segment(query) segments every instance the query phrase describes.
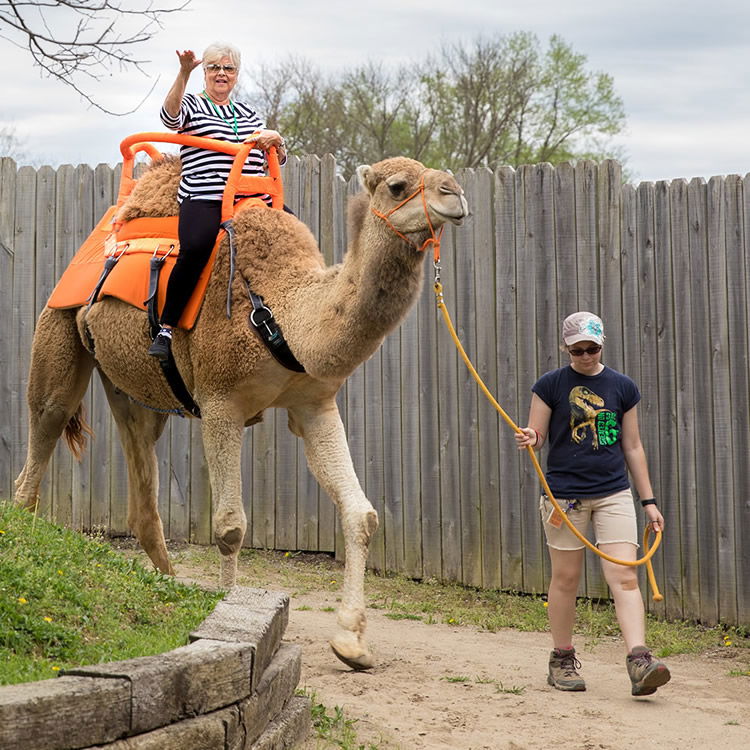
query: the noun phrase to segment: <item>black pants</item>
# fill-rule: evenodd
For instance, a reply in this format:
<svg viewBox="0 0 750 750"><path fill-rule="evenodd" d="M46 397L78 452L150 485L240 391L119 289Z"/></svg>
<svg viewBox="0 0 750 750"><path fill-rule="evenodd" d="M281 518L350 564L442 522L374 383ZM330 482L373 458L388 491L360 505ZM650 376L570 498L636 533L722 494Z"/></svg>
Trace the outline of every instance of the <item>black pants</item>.
<svg viewBox="0 0 750 750"><path fill-rule="evenodd" d="M180 205L178 228L178 235L180 250L168 282L165 305L160 318L161 324L176 327L212 252L220 226L222 202L213 200L194 200L186 197ZM293 214L291 210L284 206L286 212Z"/></svg>
<svg viewBox="0 0 750 750"><path fill-rule="evenodd" d="M186 197L180 205L178 228L178 234L180 249L168 283L165 303L160 322L164 325L176 327L201 274L207 263L215 243L221 220L221 202L213 200L192 200Z"/></svg>

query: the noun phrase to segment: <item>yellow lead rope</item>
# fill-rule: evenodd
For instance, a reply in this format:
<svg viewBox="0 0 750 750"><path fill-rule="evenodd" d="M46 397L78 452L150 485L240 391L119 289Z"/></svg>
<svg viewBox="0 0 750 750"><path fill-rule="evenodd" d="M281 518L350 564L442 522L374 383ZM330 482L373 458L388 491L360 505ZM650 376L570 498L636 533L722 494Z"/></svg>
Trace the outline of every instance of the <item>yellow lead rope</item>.
<svg viewBox="0 0 750 750"><path fill-rule="evenodd" d="M651 559L660 545L662 533L658 529L654 532L649 523L644 530L643 541L645 552L643 557L635 561L627 561L614 558L603 552L594 545L575 527L561 508L550 489L532 446L525 446L546 494L553 506L573 533L590 549L599 556L611 562L626 566L637 566L645 564L654 601L662 601L663 597L658 588L652 566ZM438 305L454 343L464 362L474 378L488 399L508 425L517 433L523 432L500 405L487 388L466 354L456 333L443 298L443 288L437 276L434 287ZM650 533L655 533L654 544L650 548L648 544Z"/></svg>

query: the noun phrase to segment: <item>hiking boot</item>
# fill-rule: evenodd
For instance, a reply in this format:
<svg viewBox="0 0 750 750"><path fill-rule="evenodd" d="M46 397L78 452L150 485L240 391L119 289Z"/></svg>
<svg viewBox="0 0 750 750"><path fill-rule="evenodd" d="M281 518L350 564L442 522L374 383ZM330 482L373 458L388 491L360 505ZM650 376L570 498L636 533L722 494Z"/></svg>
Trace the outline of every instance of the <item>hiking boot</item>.
<svg viewBox="0 0 750 750"><path fill-rule="evenodd" d="M148 350L148 354L162 361L165 361L169 359L171 349L172 333L167 329L162 329L156 336Z"/></svg>
<svg viewBox="0 0 750 750"><path fill-rule="evenodd" d="M549 670L547 680L548 684L560 690L567 691L586 691L585 681L576 671L581 668L581 664L575 655L575 649L556 649L551 652L549 662Z"/></svg>
<svg viewBox="0 0 750 750"><path fill-rule="evenodd" d="M632 696L643 696L652 694L661 686L667 683L671 677L670 671L665 664L653 658L651 651L646 646L637 646L632 649L625 661L632 685Z"/></svg>

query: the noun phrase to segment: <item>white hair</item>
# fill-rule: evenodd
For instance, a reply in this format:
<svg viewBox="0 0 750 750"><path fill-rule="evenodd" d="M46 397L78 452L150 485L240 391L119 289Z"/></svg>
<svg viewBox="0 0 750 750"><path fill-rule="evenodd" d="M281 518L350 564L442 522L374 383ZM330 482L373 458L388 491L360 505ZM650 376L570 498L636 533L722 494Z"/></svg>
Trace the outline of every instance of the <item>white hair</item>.
<svg viewBox="0 0 750 750"><path fill-rule="evenodd" d="M241 64L241 53L235 46L225 42L214 42L207 47L203 54L202 61L204 66L212 62L217 61L226 56L230 58L233 64L239 69Z"/></svg>

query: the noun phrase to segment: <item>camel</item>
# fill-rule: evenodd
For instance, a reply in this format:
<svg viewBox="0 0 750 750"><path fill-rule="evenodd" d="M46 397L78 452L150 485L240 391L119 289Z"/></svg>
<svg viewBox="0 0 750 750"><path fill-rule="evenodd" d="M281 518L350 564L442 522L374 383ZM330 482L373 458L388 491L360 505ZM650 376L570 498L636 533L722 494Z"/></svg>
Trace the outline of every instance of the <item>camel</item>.
<svg viewBox="0 0 750 750"><path fill-rule="evenodd" d="M225 315L230 263L227 239L219 250L196 326L190 331L176 330L172 349L180 372L201 412L203 444L214 505L213 530L220 553L220 585L227 589L235 585L238 557L247 525L241 497L241 447L244 428L260 421L266 408L286 408L290 430L302 439L310 470L338 508L345 542L345 571L336 631L329 642L336 656L353 669L370 669L375 661L365 639L364 571L371 537L378 527L378 515L365 495L355 473L335 396L347 377L379 348L384 338L400 324L417 297L423 282L424 252L419 251L447 221L459 226L469 211L462 189L451 175L399 156L357 169L363 190L349 201L349 243L343 263L327 267L311 231L292 214L266 208L246 208L235 215L236 268L232 283L232 316ZM172 574L157 505L158 474L155 446L168 416L165 412L178 406L155 360L146 353L150 341L146 313L113 297L105 297L88 308L42 310L34 335L28 387L29 437L27 460L16 482L15 502L32 509L37 502L40 483L55 445L63 431L73 452L80 452L87 435L81 404L94 367L99 372L122 441L128 469L128 524L157 569ZM118 219L175 215L179 158L159 160L138 180ZM288 370L274 359L248 324L250 308L245 280L270 306L294 355L305 368L304 374ZM94 339L93 356L84 326Z"/></svg>

